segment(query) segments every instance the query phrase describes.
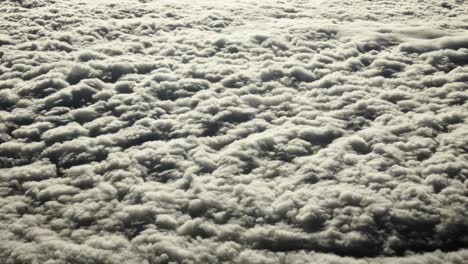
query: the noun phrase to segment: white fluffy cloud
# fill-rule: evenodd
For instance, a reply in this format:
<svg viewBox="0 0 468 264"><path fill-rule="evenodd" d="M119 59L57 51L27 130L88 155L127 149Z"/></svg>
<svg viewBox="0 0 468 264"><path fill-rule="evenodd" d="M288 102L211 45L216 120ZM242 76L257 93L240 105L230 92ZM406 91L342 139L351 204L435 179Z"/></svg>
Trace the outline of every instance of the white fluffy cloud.
<svg viewBox="0 0 468 264"><path fill-rule="evenodd" d="M466 263L468 259L468 120L468 73L467 4L462 1L352 1L220 1L76 0L72 1L6 0L0 8L0 263L23 263L341 263Z"/></svg>

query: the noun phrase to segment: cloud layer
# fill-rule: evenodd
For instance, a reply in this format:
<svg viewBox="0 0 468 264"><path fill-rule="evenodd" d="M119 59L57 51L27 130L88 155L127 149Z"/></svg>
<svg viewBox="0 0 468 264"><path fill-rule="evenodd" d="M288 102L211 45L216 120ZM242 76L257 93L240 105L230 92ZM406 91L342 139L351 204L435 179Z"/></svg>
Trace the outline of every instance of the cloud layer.
<svg viewBox="0 0 468 264"><path fill-rule="evenodd" d="M468 71L467 4L462 1L353 1L352 5L341 1L233 1L229 2L201 1L197 4L186 1L61 1L22 0L2 2L0 9L0 261L7 264L20 263L351 263L466 263L468 259Z"/></svg>

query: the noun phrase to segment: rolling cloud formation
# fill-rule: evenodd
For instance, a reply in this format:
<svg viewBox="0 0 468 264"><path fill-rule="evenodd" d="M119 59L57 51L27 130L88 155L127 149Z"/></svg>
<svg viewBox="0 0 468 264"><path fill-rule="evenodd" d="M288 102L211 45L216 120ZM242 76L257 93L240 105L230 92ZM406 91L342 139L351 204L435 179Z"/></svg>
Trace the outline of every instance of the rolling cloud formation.
<svg viewBox="0 0 468 264"><path fill-rule="evenodd" d="M124 263L355 263L468 263L468 3L461 1L252 1L123 1L7 0L0 4L0 261L7 264Z"/></svg>

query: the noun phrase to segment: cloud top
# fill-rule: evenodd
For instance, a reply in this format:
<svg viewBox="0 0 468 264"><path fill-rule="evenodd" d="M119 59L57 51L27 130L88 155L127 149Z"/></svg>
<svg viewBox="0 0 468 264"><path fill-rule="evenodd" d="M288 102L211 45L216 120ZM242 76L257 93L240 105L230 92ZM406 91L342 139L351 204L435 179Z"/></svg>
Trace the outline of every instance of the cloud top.
<svg viewBox="0 0 468 264"><path fill-rule="evenodd" d="M188 1L4 1L0 7L0 246L0 263L23 263L339 263L467 263L468 232L467 157L468 42L465 25L467 4L459 1L407 1L398 4L381 1L354 1L352 6L339 1L280 2L276 1L201 1L196 4Z"/></svg>

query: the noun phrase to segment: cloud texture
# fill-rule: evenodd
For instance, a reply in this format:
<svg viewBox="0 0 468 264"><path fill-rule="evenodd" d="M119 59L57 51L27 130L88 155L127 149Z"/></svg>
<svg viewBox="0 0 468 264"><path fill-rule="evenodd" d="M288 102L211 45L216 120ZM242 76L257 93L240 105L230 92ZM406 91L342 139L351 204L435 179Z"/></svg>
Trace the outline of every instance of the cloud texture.
<svg viewBox="0 0 468 264"><path fill-rule="evenodd" d="M6 0L0 4L0 261L7 264L190 263L468 263L468 57L467 4L463 1L272 1L132 1Z"/></svg>

